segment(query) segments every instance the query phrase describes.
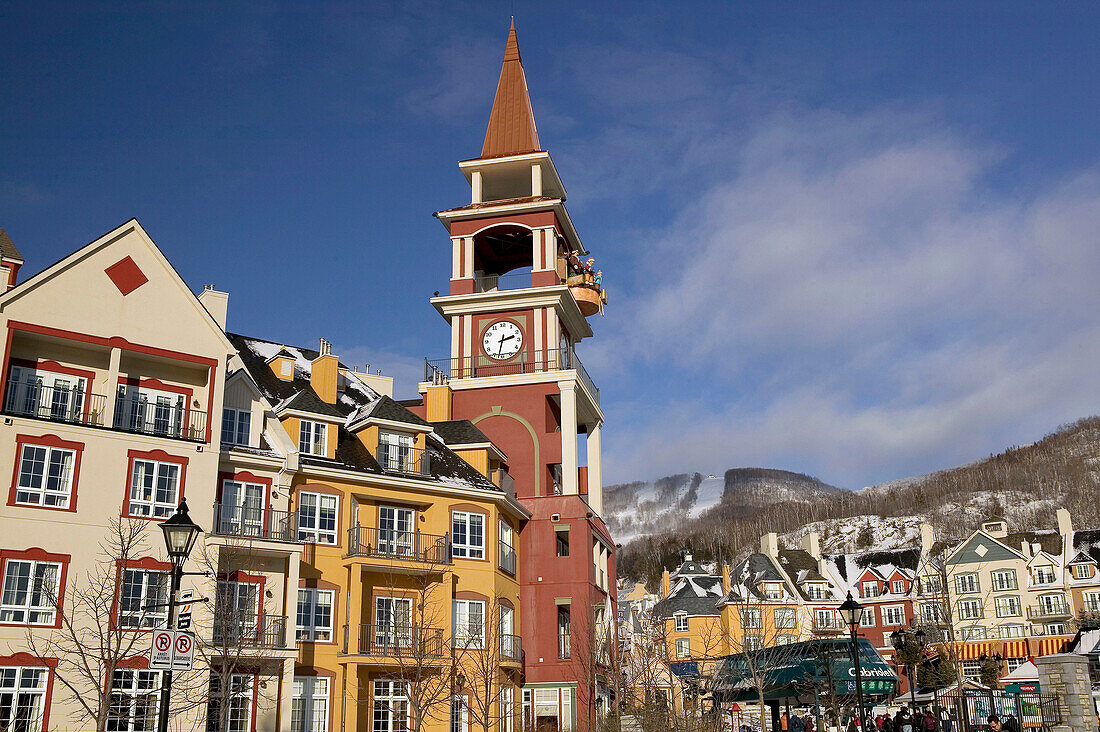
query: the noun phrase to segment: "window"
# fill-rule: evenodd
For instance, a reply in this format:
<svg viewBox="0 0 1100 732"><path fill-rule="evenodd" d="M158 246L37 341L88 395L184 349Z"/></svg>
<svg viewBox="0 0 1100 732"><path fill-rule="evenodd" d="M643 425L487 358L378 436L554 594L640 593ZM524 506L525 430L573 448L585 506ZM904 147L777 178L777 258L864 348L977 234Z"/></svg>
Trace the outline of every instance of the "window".
<svg viewBox="0 0 1100 732"><path fill-rule="evenodd" d="M1023 657L1010 657L1005 659L1005 661L1008 673L1012 672L1019 668L1027 659Z"/></svg>
<svg viewBox="0 0 1100 732"><path fill-rule="evenodd" d="M134 517L167 518L175 512L180 501L180 482L181 464L134 458L132 462L132 469L127 509L127 514Z"/></svg>
<svg viewBox="0 0 1100 732"><path fill-rule="evenodd" d="M242 445L246 446L250 444L250 434L251 412L247 410L242 410L230 408L225 408L223 414L221 440L223 444L232 445Z"/></svg>
<svg viewBox="0 0 1100 732"><path fill-rule="evenodd" d="M207 732L251 732L252 712L254 697L254 676L246 674L230 674L227 692L223 694L221 690L223 679L222 674L210 673L210 694L207 710ZM221 704L226 701L226 708L222 711Z"/></svg>
<svg viewBox="0 0 1100 732"><path fill-rule="evenodd" d="M450 715L450 732L468 732L468 704L465 696L457 695L451 696Z"/></svg>
<svg viewBox="0 0 1100 732"><path fill-rule="evenodd" d="M780 634L775 637L775 645L779 646L791 644L797 642L798 636L791 634Z"/></svg>
<svg viewBox="0 0 1100 732"><path fill-rule="evenodd" d="M774 623L776 628L781 629L791 629L797 627L796 609L791 607L780 607L774 609Z"/></svg>
<svg viewBox="0 0 1100 732"><path fill-rule="evenodd" d="M0 667L0 730L11 730L15 732L36 732L41 729L49 671L45 668L25 667Z"/></svg>
<svg viewBox="0 0 1100 732"><path fill-rule="evenodd" d="M0 623L32 625L54 625L57 620L56 604L59 599L62 564L56 562L9 558L4 563L3 585L0 594Z"/></svg>
<svg viewBox="0 0 1100 732"><path fill-rule="evenodd" d="M479 600L454 600L453 609L453 620L455 631L455 647L479 649L484 647L484 602Z"/></svg>
<svg viewBox="0 0 1100 732"><path fill-rule="evenodd" d="M69 509L72 502L77 450L34 444L21 444L17 481L15 489L14 502L19 505L27 505Z"/></svg>
<svg viewBox="0 0 1100 732"><path fill-rule="evenodd" d="M999 626L1000 638L1019 638L1024 637L1025 627L1019 624L1007 624Z"/></svg>
<svg viewBox="0 0 1100 732"><path fill-rule="evenodd" d="M1053 584L1056 580L1054 568L1050 566L1039 566L1034 568L1034 580L1035 584Z"/></svg>
<svg viewBox="0 0 1100 732"><path fill-rule="evenodd" d="M1093 565L1081 563L1072 565L1072 575L1074 579L1082 580L1083 579L1090 579L1093 575Z"/></svg>
<svg viewBox="0 0 1100 732"><path fill-rule="evenodd" d="M1016 573L1014 569L1007 569L1003 570L996 570L991 573L991 580L993 591L997 591L1014 590L1018 589Z"/></svg>
<svg viewBox="0 0 1100 732"><path fill-rule="evenodd" d="M980 585L977 573L968 573L966 574L960 574L955 576L956 591L960 594L972 593L980 591Z"/></svg>
<svg viewBox="0 0 1100 732"><path fill-rule="evenodd" d="M762 589L765 598L771 600L778 600L782 599L784 595L783 591L783 587L781 583L764 583Z"/></svg>
<svg viewBox="0 0 1100 732"><path fill-rule="evenodd" d="M561 557L565 557L569 556L569 528L555 528L555 544L556 556Z"/></svg>
<svg viewBox="0 0 1100 732"><path fill-rule="evenodd" d="M860 625L862 627L875 627L876 623L874 607L864 607L862 611Z"/></svg>
<svg viewBox="0 0 1100 732"><path fill-rule="evenodd" d="M412 645L412 600L408 598L392 597L377 597L375 603L375 618L374 643L382 649L393 648L406 648ZM455 627L459 627L456 614Z"/></svg>
<svg viewBox="0 0 1100 732"><path fill-rule="evenodd" d="M13 365L8 385L6 410L17 414L45 419L68 421L81 421L84 415L84 400L86 379L78 376Z"/></svg>
<svg viewBox="0 0 1100 732"><path fill-rule="evenodd" d="M973 660L962 661L961 667L962 677L975 680L980 679L981 673L981 661Z"/></svg>
<svg viewBox="0 0 1100 732"><path fill-rule="evenodd" d="M748 634L743 637L743 650L747 652L758 651L764 648L763 638L759 635L752 634Z"/></svg>
<svg viewBox="0 0 1100 732"><path fill-rule="evenodd" d="M926 622L932 623L941 622L943 614L939 605L935 604L925 604L921 606L921 617Z"/></svg>
<svg viewBox="0 0 1100 732"><path fill-rule="evenodd" d="M1066 623L1048 623L1046 626L1046 631L1047 635L1065 635L1067 632Z"/></svg>
<svg viewBox="0 0 1100 732"><path fill-rule="evenodd" d="M825 595L824 585L818 583L814 583L806 585L806 593L808 598L812 600L819 600L824 599Z"/></svg>
<svg viewBox="0 0 1100 732"><path fill-rule="evenodd" d="M452 516L452 555L456 557L483 559L485 555L485 539L484 535L485 515L463 511L453 511Z"/></svg>
<svg viewBox="0 0 1100 732"><path fill-rule="evenodd" d="M372 732L405 732L409 729L410 711L405 682L388 680L375 680L373 686L373 707Z"/></svg>
<svg viewBox="0 0 1100 732"><path fill-rule="evenodd" d="M876 581L866 581L862 583L862 595L866 598L871 598L879 596L879 583Z"/></svg>
<svg viewBox="0 0 1100 732"><path fill-rule="evenodd" d="M1048 594L1039 596L1038 600L1040 610L1043 615L1051 615L1068 614L1068 610L1064 595L1060 594Z"/></svg>
<svg viewBox="0 0 1100 732"><path fill-rule="evenodd" d="M310 588L299 588L297 604L297 639L301 641L322 642L328 642L332 640L333 619L334 591Z"/></svg>
<svg viewBox="0 0 1100 732"><path fill-rule="evenodd" d="M228 580L218 580L217 584L214 617L213 639L215 644L225 643L234 644L256 638L260 617L260 586L258 582L244 582Z"/></svg>
<svg viewBox="0 0 1100 732"><path fill-rule="evenodd" d="M498 523L498 564L500 569L511 574L515 575L515 557L513 531L512 526L503 520Z"/></svg>
<svg viewBox="0 0 1100 732"><path fill-rule="evenodd" d="M1011 596L995 597L995 603L996 613L998 618L1013 617L1019 617L1021 614L1021 604L1019 596Z"/></svg>
<svg viewBox="0 0 1100 732"><path fill-rule="evenodd" d="M684 632L689 630L689 623L687 615L683 613L677 613L674 617L675 627L675 631L680 632Z"/></svg>
<svg viewBox="0 0 1100 732"><path fill-rule="evenodd" d="M900 626L905 624L905 614L903 605L892 605L882 607L883 626Z"/></svg>
<svg viewBox="0 0 1100 732"><path fill-rule="evenodd" d="M326 440L327 424L303 419L299 423L299 453L307 455L326 456Z"/></svg>
<svg viewBox="0 0 1100 732"><path fill-rule="evenodd" d="M832 609L815 609L814 624L817 629L832 629L838 626L835 614Z"/></svg>
<svg viewBox="0 0 1100 732"><path fill-rule="evenodd" d="M403 472L419 472L415 464L414 451L414 435L405 433L380 432L377 458L384 470Z"/></svg>
<svg viewBox="0 0 1100 732"><path fill-rule="evenodd" d="M113 671L107 725L108 730L123 732L142 732L155 730L157 726L161 680L161 671L121 669Z"/></svg>
<svg viewBox="0 0 1100 732"><path fill-rule="evenodd" d="M743 607L739 609L741 628L751 628L755 629L762 628L762 615L761 608L747 607Z"/></svg>
<svg viewBox="0 0 1100 732"><path fill-rule="evenodd" d="M892 593L900 595L905 593L905 580L895 580L891 582L892 586Z"/></svg>
<svg viewBox="0 0 1100 732"><path fill-rule="evenodd" d="M321 676L295 676L294 681L291 714L291 732L328 732L329 679Z"/></svg>
<svg viewBox="0 0 1100 732"><path fill-rule="evenodd" d="M566 605L559 605L557 615L558 637L558 659L569 659L571 652L571 631L570 606Z"/></svg>
<svg viewBox="0 0 1100 732"><path fill-rule="evenodd" d="M175 437L188 436L185 424L188 416L187 397L178 392L157 390L139 386L136 379L126 379L127 383L119 383L115 406L114 421L115 428L146 434Z"/></svg>
<svg viewBox="0 0 1100 732"><path fill-rule="evenodd" d="M129 568L122 568L121 575L118 608L118 627L126 629L148 629L167 627L169 571L164 570L156 570Z"/></svg>
<svg viewBox="0 0 1100 732"><path fill-rule="evenodd" d="M921 594L935 594L940 592L942 588L941 577L937 575L931 575L920 578L920 590Z"/></svg>
<svg viewBox="0 0 1100 732"><path fill-rule="evenodd" d="M331 495L306 492L300 492L299 496L298 511L298 540L326 544L336 544L337 512L337 496Z"/></svg>
<svg viewBox="0 0 1100 732"><path fill-rule="evenodd" d="M410 508L387 506L379 506L379 524L378 549L380 553L402 557L410 557L414 555L414 536L415 530L414 511Z"/></svg>
<svg viewBox="0 0 1100 732"><path fill-rule="evenodd" d="M265 537L265 520L266 486L262 484L231 480L225 480L222 484L221 499L218 509L218 531L224 534L249 537Z"/></svg>
<svg viewBox="0 0 1100 732"><path fill-rule="evenodd" d="M959 617L964 620L969 619L980 619L982 616L982 601L975 599L963 600L959 601L958 606Z"/></svg>
<svg viewBox="0 0 1100 732"><path fill-rule="evenodd" d="M690 657L690 641L686 638L678 638L675 642L676 656L680 658Z"/></svg>
<svg viewBox="0 0 1100 732"><path fill-rule="evenodd" d="M499 728L500 732L514 732L514 715L515 711L514 696L514 689L510 686L503 686L500 691L499 706L500 719Z"/></svg>
<svg viewBox="0 0 1100 732"><path fill-rule="evenodd" d="M961 634L962 640L984 640L986 637L986 628L982 626L970 626L961 628Z"/></svg>
<svg viewBox="0 0 1100 732"><path fill-rule="evenodd" d="M1087 612L1094 613L1100 612L1100 592L1094 592L1087 592L1083 593L1084 610Z"/></svg>

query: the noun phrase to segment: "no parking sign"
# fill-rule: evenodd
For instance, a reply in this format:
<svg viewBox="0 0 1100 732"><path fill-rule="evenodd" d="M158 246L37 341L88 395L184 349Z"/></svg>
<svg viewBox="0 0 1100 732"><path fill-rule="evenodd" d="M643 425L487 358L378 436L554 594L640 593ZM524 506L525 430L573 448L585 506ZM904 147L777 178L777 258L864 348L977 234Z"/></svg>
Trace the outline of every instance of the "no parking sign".
<svg viewBox="0 0 1100 732"><path fill-rule="evenodd" d="M195 649L194 635L186 631L157 630L153 632L149 657L149 668L167 670L190 670L193 665Z"/></svg>

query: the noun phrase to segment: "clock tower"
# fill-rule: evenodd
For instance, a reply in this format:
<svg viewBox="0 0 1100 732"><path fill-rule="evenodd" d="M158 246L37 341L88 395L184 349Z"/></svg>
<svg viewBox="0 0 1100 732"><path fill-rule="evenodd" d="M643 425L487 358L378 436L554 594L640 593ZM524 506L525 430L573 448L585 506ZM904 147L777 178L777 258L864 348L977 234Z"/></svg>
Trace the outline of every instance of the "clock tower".
<svg viewBox="0 0 1100 732"><path fill-rule="evenodd" d="M523 709L527 729L589 730L614 699L612 662L616 649L614 544L602 519L601 434L604 417L598 391L575 353L576 344L594 334L589 319L601 311L606 300L600 277L565 208L566 192L551 157L540 145L513 23L509 32L502 67L481 156L458 163L472 191L468 204L435 213L449 234L451 247L449 291L430 300L450 326L450 357L428 361L418 410L428 421L469 420L500 449L487 471L502 488L512 491L533 516L518 532L524 674Z"/></svg>

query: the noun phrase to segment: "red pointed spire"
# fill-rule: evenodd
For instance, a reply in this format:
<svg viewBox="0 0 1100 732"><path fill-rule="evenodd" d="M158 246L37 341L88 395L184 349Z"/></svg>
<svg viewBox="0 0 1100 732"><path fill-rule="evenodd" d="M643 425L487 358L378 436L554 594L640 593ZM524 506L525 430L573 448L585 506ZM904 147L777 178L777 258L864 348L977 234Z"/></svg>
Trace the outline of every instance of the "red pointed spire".
<svg viewBox="0 0 1100 732"><path fill-rule="evenodd" d="M499 81L482 150L481 157L486 158L534 152L541 150L533 115L513 20L509 32Z"/></svg>

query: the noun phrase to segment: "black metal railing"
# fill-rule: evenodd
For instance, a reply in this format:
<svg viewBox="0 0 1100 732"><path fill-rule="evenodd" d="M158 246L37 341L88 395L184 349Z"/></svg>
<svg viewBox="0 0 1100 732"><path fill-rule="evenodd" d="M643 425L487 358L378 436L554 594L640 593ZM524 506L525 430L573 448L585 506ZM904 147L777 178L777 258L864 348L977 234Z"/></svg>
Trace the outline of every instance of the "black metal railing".
<svg viewBox="0 0 1100 732"><path fill-rule="evenodd" d="M231 618L222 619L216 616L212 637L213 645L227 649L242 649L251 648L280 649L287 648L287 616L263 615L258 618Z"/></svg>
<svg viewBox="0 0 1100 732"><path fill-rule="evenodd" d="M243 538L292 542L299 543L297 532L297 513L266 508L243 507L235 504L214 503L215 521L212 534Z"/></svg>
<svg viewBox="0 0 1100 732"><path fill-rule="evenodd" d="M547 349L549 350L522 351L510 360L501 362L495 361L483 355L443 359L425 360L425 371L424 380L436 384L444 384L453 379L539 373L562 370L577 370L578 377L595 400L599 403L599 391L595 386L579 358L573 350Z"/></svg>
<svg viewBox="0 0 1100 732"><path fill-rule="evenodd" d="M1071 617L1072 613L1067 603L1052 603L1029 606L1027 609L1027 617L1030 619L1042 619L1065 618Z"/></svg>
<svg viewBox="0 0 1100 732"><path fill-rule="evenodd" d="M514 547L502 541L498 541L498 560L500 569L514 576L516 571L516 553Z"/></svg>
<svg viewBox="0 0 1100 732"><path fill-rule="evenodd" d="M395 657L415 659L446 657L448 651L442 629L398 624L361 624L356 652L363 655L382 657Z"/></svg>
<svg viewBox="0 0 1100 732"><path fill-rule="evenodd" d="M117 430L136 433L194 441L205 441L207 414L203 411L190 408L182 398L173 402L150 400L144 396L119 393L115 400L113 428Z"/></svg>
<svg viewBox="0 0 1100 732"><path fill-rule="evenodd" d="M518 662L522 660L522 646L520 636L511 634L501 634L500 639L500 652L502 660L509 661Z"/></svg>
<svg viewBox="0 0 1100 732"><path fill-rule="evenodd" d="M354 526L348 529L348 555L369 557L390 560L400 560L431 565L442 565L451 563L449 535L437 535L425 534L415 531L404 531L392 529L381 529L359 526Z"/></svg>
<svg viewBox="0 0 1100 732"><path fill-rule="evenodd" d="M386 472L413 475L430 475L430 458L428 450L396 445L379 441L376 456L377 461Z"/></svg>
<svg viewBox="0 0 1100 732"><path fill-rule="evenodd" d="M107 398L103 395L87 393L75 386L66 388L9 380L7 384L3 410L5 414L48 420L103 427L107 405Z"/></svg>

